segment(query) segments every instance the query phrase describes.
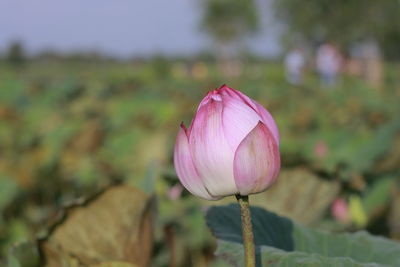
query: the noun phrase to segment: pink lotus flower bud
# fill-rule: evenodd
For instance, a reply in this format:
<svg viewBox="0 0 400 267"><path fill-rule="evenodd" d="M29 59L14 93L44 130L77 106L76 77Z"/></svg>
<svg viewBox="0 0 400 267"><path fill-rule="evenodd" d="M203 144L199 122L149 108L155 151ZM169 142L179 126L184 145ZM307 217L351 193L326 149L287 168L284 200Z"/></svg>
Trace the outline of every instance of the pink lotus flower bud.
<svg viewBox="0 0 400 267"><path fill-rule="evenodd" d="M316 157L320 158L324 158L328 153L328 148L327 144L323 141L322 142L321 140L317 142L314 147L314 153Z"/></svg>
<svg viewBox="0 0 400 267"><path fill-rule="evenodd" d="M169 189L167 193L168 197L172 200L176 200L180 198L181 196L182 190L183 192L183 187L179 184L177 184L175 185Z"/></svg>
<svg viewBox="0 0 400 267"><path fill-rule="evenodd" d="M335 218L339 221L344 223L348 223L350 221L350 217L349 208L347 203L345 199L341 198L337 198L333 203L331 207L331 212L334 218Z"/></svg>
<svg viewBox="0 0 400 267"><path fill-rule="evenodd" d="M279 136L277 125L268 111L258 103L240 92L224 85L219 89L209 92L199 105L196 115L188 129L182 124L177 137L174 154L174 163L177 174L184 187L193 194L205 199L215 200L225 196L237 194L247 195L264 191L276 180L280 169Z"/></svg>

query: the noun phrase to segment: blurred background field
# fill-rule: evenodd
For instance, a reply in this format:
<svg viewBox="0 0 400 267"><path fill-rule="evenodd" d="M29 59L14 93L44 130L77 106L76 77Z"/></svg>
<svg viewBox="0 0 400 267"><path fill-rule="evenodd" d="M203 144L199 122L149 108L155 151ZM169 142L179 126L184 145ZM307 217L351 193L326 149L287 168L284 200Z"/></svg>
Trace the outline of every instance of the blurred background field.
<svg viewBox="0 0 400 267"><path fill-rule="evenodd" d="M282 172L276 185L266 192L253 197L253 203L309 226L337 232L365 229L373 234L400 239L400 65L395 44L399 47L400 29L377 23L378 29L360 27L368 22L360 21L345 33L343 39L330 29L339 27L338 19L334 17L316 33L289 26L310 25L305 19L285 14L298 4L295 0L282 2L283 7L258 1L256 5L266 8L273 6L285 27L278 27L283 41L279 52L271 52L272 56L260 55L240 40L252 32L262 32L261 16L252 5L242 3L233 8L225 1L209 0L204 6L196 5L202 15L200 23L214 45L207 50L180 55L155 52L149 55L115 57L89 50L58 53L56 49L38 53L25 48L23 41L6 43L1 55L0 69L0 259L12 258L15 244L47 237L53 232L54 225L68 205L83 205L84 200L115 184L128 184L155 198L155 214L152 218L153 236L144 242L151 247L149 254L151 266L226 266L213 257L215 242L205 223L204 210L212 203L195 198L180 186L173 168L172 155L175 138L181 121L188 125L202 97L209 91L224 84L242 91L265 106L273 115L280 129ZM343 59L334 84L323 84L314 63L317 48L326 41L333 42ZM300 43L306 62L301 71L301 80L294 82L288 79L284 57L293 46ZM381 50L371 61L351 53L354 43L372 42ZM394 0L393 6L365 5L378 12L377 21L392 8L400 8ZM234 21L237 10L247 10L227 27L222 20ZM326 5L325 1L314 0L315 10ZM234 202L234 197L219 202ZM364 69L372 65L372 74ZM356 4L352 9L363 12ZM320 16L315 12L314 20ZM342 8L351 6L343 3Z"/></svg>

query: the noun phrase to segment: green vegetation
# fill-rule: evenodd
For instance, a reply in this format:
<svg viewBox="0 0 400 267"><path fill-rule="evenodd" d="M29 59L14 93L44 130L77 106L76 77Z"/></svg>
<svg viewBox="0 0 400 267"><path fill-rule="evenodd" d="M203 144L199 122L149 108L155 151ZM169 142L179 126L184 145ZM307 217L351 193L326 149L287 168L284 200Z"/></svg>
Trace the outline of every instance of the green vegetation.
<svg viewBox="0 0 400 267"><path fill-rule="evenodd" d="M255 62L244 65L242 73L235 77L224 77L214 63L156 60L148 62L124 63L109 62L47 61L27 62L17 68L6 64L0 66L0 258L8 258L15 263L17 255L10 248L16 243L47 236L58 215L71 203L77 203L75 199L90 197L112 184L119 183L133 185L146 193L155 195L158 208L154 226L154 241L152 259L154 266L167 266L173 261L176 266L205 266L209 263L219 266L225 266L223 262L214 259L215 242L206 226L203 209L213 203L196 199L185 191L181 192L172 164L172 150L179 124L183 119L188 125L199 102L206 92L225 83L244 92L264 105L275 117L281 132L282 180L269 191L254 197L254 203L314 227L332 231L367 230L371 233L393 238L400 238L400 167L400 79L399 66L386 65L385 86L379 89L369 87L363 80L344 76L337 88L322 88L313 73L307 74L304 86L294 87L285 82L282 65L272 62ZM330 206L336 197L342 197L349 202L350 220L344 224L336 221L329 212ZM302 218L307 210L314 210L312 217ZM267 199L269 194L276 196L276 203ZM234 202L234 197L220 202ZM35 249L29 248L32 254L37 254ZM284 252L274 251L279 257ZM227 243L223 249L231 249ZM279 202L282 206L272 207Z"/></svg>

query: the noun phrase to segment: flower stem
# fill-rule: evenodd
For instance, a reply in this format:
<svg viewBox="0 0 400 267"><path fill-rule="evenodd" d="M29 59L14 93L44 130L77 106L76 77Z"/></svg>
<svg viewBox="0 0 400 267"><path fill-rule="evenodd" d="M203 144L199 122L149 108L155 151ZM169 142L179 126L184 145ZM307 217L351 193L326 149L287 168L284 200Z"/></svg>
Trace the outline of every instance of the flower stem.
<svg viewBox="0 0 400 267"><path fill-rule="evenodd" d="M249 204L249 200L248 196L242 196L238 194L239 195L236 195L237 200L240 206L241 214L242 228L243 242L245 254L245 267L255 267L255 252L254 239L252 227L250 211Z"/></svg>

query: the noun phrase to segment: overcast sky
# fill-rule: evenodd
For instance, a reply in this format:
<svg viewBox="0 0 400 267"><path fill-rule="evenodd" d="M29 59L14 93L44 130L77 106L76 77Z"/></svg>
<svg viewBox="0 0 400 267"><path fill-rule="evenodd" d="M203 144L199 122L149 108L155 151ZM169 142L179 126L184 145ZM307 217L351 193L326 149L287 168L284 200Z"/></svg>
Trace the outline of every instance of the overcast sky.
<svg viewBox="0 0 400 267"><path fill-rule="evenodd" d="M210 47L210 43L206 35L199 30L200 11L199 6L200 0L58 0L0 0L0 50L4 50L12 40L20 40L31 54L48 49L64 52L75 51L90 51L94 50L121 57L140 55L150 55L156 53L164 53L170 55L183 55L201 51ZM274 55L279 52L278 35L277 27L271 24L272 18L268 9L267 0L259 0L259 3L266 2L261 5L263 30L260 34L249 41L252 50L262 55Z"/></svg>

